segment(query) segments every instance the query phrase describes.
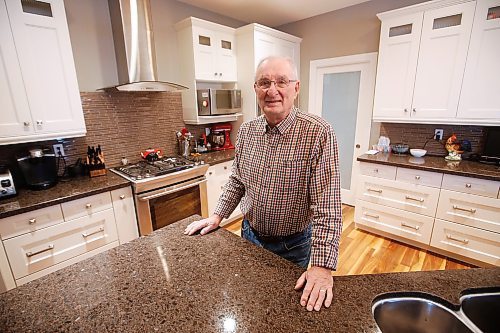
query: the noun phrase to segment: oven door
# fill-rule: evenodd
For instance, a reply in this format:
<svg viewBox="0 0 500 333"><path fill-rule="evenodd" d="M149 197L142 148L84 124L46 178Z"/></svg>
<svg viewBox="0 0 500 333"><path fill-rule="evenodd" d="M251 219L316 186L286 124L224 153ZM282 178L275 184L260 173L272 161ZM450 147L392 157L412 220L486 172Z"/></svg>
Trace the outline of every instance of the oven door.
<svg viewBox="0 0 500 333"><path fill-rule="evenodd" d="M193 215L200 215L204 217L208 217L206 177L202 176L181 183L136 195L135 197L140 235L145 235L149 234L153 231Z"/></svg>

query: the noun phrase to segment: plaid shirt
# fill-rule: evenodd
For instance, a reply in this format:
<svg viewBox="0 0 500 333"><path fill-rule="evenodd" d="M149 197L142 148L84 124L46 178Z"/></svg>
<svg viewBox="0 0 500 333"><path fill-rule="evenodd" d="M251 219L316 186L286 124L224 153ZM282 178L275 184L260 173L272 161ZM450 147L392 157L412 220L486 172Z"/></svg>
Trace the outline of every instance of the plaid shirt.
<svg viewBox="0 0 500 333"><path fill-rule="evenodd" d="M241 200L241 211L254 229L263 235L284 236L303 231L311 222L313 227L311 258L311 265L335 269L337 264L339 243L342 225L339 166L338 161L338 151L335 134L331 125L321 118L293 108L288 117L271 129L267 124L266 119L262 116L243 124L238 133L235 158L232 168L232 173L216 206L215 213L227 219Z"/></svg>

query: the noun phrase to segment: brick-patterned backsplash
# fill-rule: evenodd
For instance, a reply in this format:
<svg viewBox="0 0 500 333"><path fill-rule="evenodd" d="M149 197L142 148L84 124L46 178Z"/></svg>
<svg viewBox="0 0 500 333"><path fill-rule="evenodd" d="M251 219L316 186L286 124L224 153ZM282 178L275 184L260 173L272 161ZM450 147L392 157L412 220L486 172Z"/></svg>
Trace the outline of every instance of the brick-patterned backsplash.
<svg viewBox="0 0 500 333"><path fill-rule="evenodd" d="M435 155L444 156L448 154L443 145L449 137L454 133L457 137L457 141L468 139L471 143L473 153L481 153L484 143L484 137L487 129L483 126L450 125L420 124L382 123L380 129L380 135L389 137L392 143L406 143L412 148L422 148L427 141L426 149L429 155ZM441 143L432 139L434 135L434 130L439 128L444 130L444 135Z"/></svg>
<svg viewBox="0 0 500 333"><path fill-rule="evenodd" d="M95 146L100 144L106 160L106 167L119 166L122 157L126 157L131 163L140 160L140 152L150 147L162 149L164 155L177 155L177 145L175 132L185 126L182 114L182 101L180 93L164 92L117 92L113 93L101 92L82 92L81 96L87 131L86 137L62 139L66 156L67 164L73 164L79 158L85 158L88 145ZM51 149L56 140L0 146L0 164L6 164L10 166L19 178L19 173L16 169L15 155L22 153L35 146L47 146ZM202 133L205 126L191 126L187 127L198 137Z"/></svg>

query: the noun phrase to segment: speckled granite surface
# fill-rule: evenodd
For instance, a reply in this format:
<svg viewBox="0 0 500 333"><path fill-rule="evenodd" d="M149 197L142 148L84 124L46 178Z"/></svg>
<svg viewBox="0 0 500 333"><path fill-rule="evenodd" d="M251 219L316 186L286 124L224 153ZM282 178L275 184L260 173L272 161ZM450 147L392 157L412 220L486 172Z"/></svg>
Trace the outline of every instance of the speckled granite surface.
<svg viewBox="0 0 500 333"><path fill-rule="evenodd" d="M123 245L0 295L0 331L7 332L224 332L378 332L371 314L371 303L376 294L393 291L424 291L438 295L452 302L457 302L461 291L467 288L500 285L500 268L334 277L334 301L331 307L320 312L308 312L299 305L300 293L292 289L302 269L222 229L205 236L184 236L182 232L187 224L198 217L191 217L157 231L150 235Z"/></svg>
<svg viewBox="0 0 500 333"><path fill-rule="evenodd" d="M83 177L73 178L67 181L61 181L53 187L46 190L36 191L25 189L20 189L17 196L12 198L0 200L0 219L6 217L41 208L99 193L112 190L123 187L130 186L130 183L125 179L113 173L108 171L106 175L93 178Z"/></svg>
<svg viewBox="0 0 500 333"><path fill-rule="evenodd" d="M446 161L443 157L425 156L421 158L417 158L410 155L400 155L385 153L379 153L375 155L369 155L365 154L358 157L358 161L390 165L423 170L446 173L450 174L487 179L491 180L500 181L500 167L494 165L490 165L472 161Z"/></svg>
<svg viewBox="0 0 500 333"><path fill-rule="evenodd" d="M202 153L199 157L200 162L202 160L206 163L213 165L224 162L229 161L234 159L235 151L234 149L229 149L231 150L215 151L203 154Z"/></svg>

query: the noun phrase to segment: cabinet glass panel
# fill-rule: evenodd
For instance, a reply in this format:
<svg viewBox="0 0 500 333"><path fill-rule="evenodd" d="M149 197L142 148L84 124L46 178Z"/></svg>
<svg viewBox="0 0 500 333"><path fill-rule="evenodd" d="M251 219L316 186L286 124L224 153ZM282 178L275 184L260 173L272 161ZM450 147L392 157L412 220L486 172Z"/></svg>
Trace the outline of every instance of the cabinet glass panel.
<svg viewBox="0 0 500 333"><path fill-rule="evenodd" d="M434 30L439 29L446 28L454 26L457 26L461 24L462 14L458 14L456 15L448 16L446 17L436 18L433 23L433 28Z"/></svg>
<svg viewBox="0 0 500 333"><path fill-rule="evenodd" d="M232 48L231 42L229 41L221 40L221 46L224 50L225 49L231 50Z"/></svg>
<svg viewBox="0 0 500 333"><path fill-rule="evenodd" d="M408 24L406 25L391 27L389 30L389 37L393 37L398 36L411 34L412 32L412 24Z"/></svg>
<svg viewBox="0 0 500 333"><path fill-rule="evenodd" d="M32 14L45 16L49 17L53 17L50 3L42 2L43 1L29 0L21 0L21 1L23 12Z"/></svg>
<svg viewBox="0 0 500 333"><path fill-rule="evenodd" d="M210 37L199 35L199 43L200 45L211 46L211 44Z"/></svg>
<svg viewBox="0 0 500 333"><path fill-rule="evenodd" d="M493 7L488 9L487 18L487 20L499 19L500 17L500 6L496 6L498 7Z"/></svg>

